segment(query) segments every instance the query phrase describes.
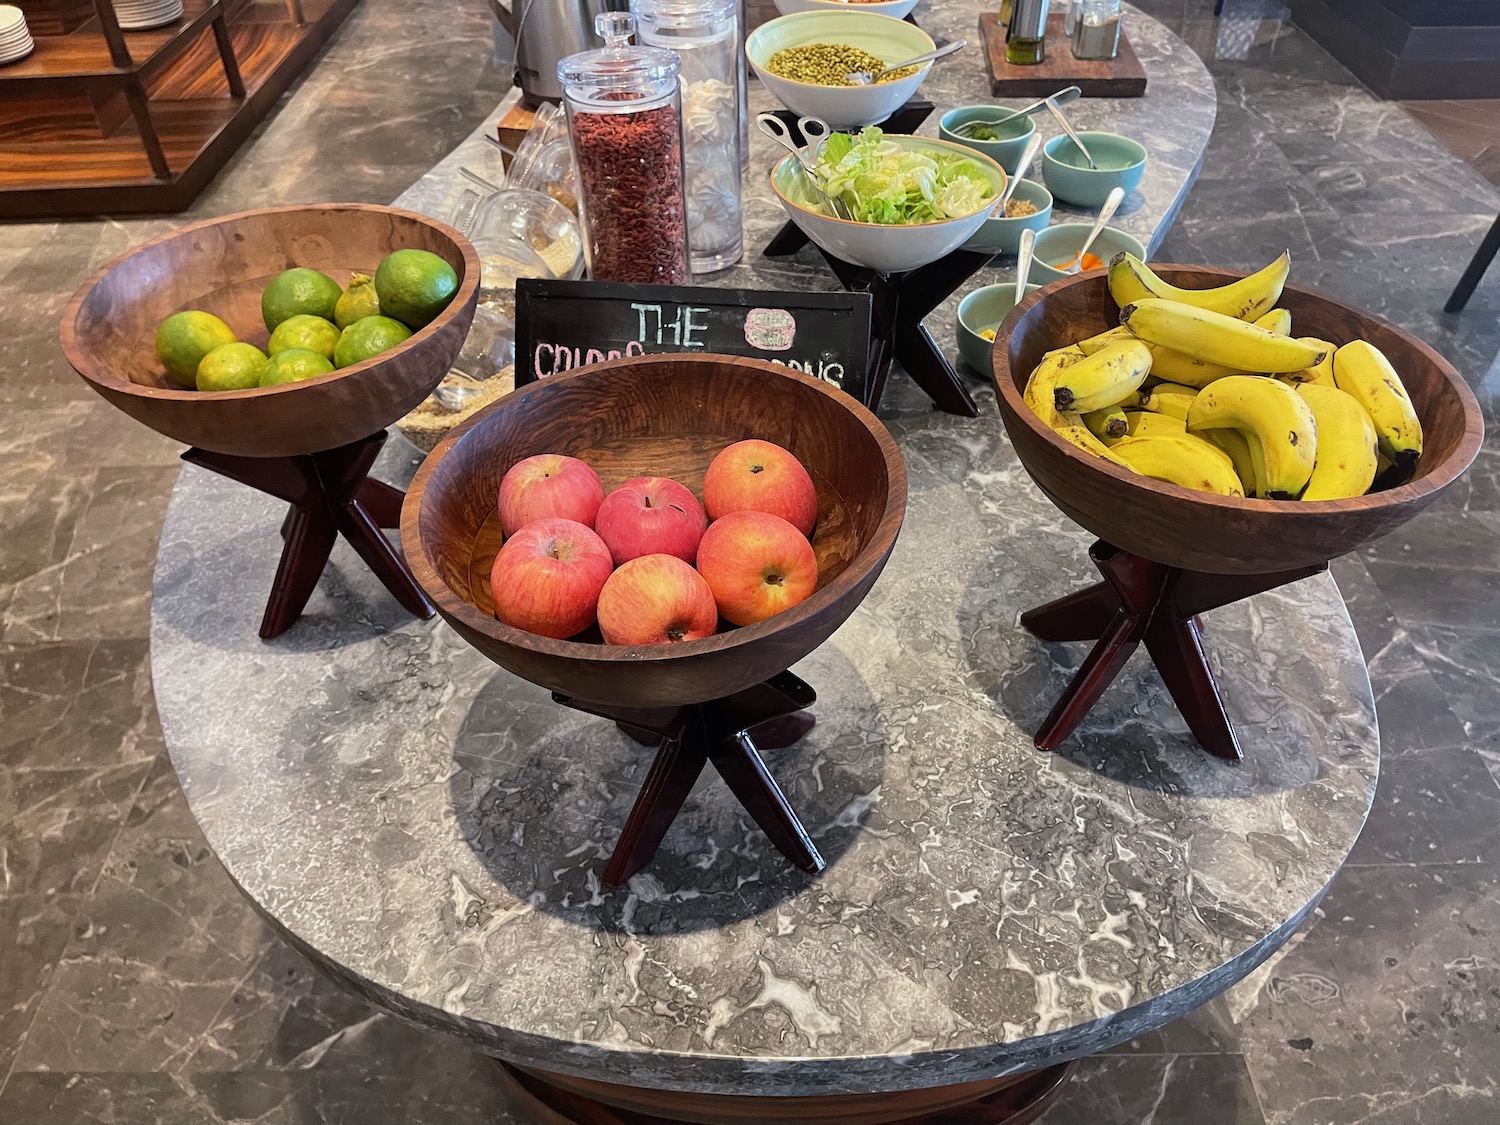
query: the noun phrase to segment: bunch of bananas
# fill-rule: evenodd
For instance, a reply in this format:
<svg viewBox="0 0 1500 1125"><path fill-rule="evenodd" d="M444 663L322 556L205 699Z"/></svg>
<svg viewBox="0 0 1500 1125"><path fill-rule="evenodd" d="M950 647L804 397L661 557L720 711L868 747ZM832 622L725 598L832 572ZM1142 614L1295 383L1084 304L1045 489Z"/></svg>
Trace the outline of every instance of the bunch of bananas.
<svg viewBox="0 0 1500 1125"><path fill-rule="evenodd" d="M1145 476L1220 495L1292 500L1338 500L1401 483L1411 476L1422 448L1422 428L1398 374L1379 349L1361 339L1338 345L1316 337L1293 337L1290 312L1277 306L1290 269L1288 253L1254 274L1219 288L1191 290L1170 285L1136 257L1122 252L1109 263L1108 287L1120 310L1121 326L1047 353L1029 378L1023 398L1042 420L1072 444Z"/></svg>

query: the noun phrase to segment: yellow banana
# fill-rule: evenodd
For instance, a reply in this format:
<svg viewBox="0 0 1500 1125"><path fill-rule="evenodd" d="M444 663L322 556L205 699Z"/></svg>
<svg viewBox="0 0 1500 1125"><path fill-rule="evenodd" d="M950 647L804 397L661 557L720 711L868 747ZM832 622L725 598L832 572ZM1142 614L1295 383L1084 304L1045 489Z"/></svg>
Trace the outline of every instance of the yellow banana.
<svg viewBox="0 0 1500 1125"><path fill-rule="evenodd" d="M1212 311L1158 298L1147 298L1127 306L1121 311L1122 322L1140 339L1185 353L1190 356L1244 371L1267 373L1300 370L1320 362L1325 353L1323 349L1286 336L1281 336L1241 320Z"/></svg>
<svg viewBox="0 0 1500 1125"><path fill-rule="evenodd" d="M1325 359L1311 367L1298 371L1284 373L1277 376L1281 381L1291 384L1316 383L1332 388L1337 386L1333 375L1332 361L1336 346L1328 341L1312 337L1302 337L1302 342L1325 349L1327 353Z"/></svg>
<svg viewBox="0 0 1500 1125"><path fill-rule="evenodd" d="M1190 435L1204 429L1230 428L1242 432L1249 445L1258 494L1271 499L1291 499L1300 494L1308 482L1315 464L1317 428L1310 405L1294 390L1280 381L1250 375L1226 377L1197 393L1186 420Z"/></svg>
<svg viewBox="0 0 1500 1125"><path fill-rule="evenodd" d="M1084 413L1119 404L1132 396L1149 372L1151 356L1148 348L1136 339L1111 344L1064 370L1054 381L1054 406L1059 411L1072 411Z"/></svg>
<svg viewBox="0 0 1500 1125"><path fill-rule="evenodd" d="M1198 388L1167 382L1163 382L1155 385L1147 391L1140 391L1138 409L1158 413L1185 420L1192 402L1199 392Z"/></svg>
<svg viewBox="0 0 1500 1125"><path fill-rule="evenodd" d="M1229 457L1237 475L1240 479L1246 496L1257 496L1260 490L1255 474L1254 461L1248 441L1238 430L1225 428L1200 430L1197 435L1220 449Z"/></svg>
<svg viewBox="0 0 1500 1125"><path fill-rule="evenodd" d="M1391 459L1395 467L1409 474L1421 452L1423 440L1421 425L1401 380L1383 353L1367 341L1355 340L1339 348L1334 354L1333 371L1337 387L1354 397L1369 415L1377 430L1381 452Z"/></svg>
<svg viewBox="0 0 1500 1125"><path fill-rule="evenodd" d="M1109 290L1116 303L1123 307L1146 298L1162 298L1246 320L1252 320L1275 307L1280 297L1289 272L1289 253L1285 252L1262 270L1224 286L1199 290L1179 288L1161 279L1140 259L1122 251L1111 260L1107 276Z"/></svg>
<svg viewBox="0 0 1500 1125"><path fill-rule="evenodd" d="M1134 339L1133 335L1127 328L1120 326L1079 341L1076 346L1086 354L1091 355L1110 344Z"/></svg>
<svg viewBox="0 0 1500 1125"><path fill-rule="evenodd" d="M1107 444L1110 440L1126 437L1129 431L1129 425L1125 411L1118 406L1105 408L1083 415L1083 422L1091 432Z"/></svg>
<svg viewBox="0 0 1500 1125"><path fill-rule="evenodd" d="M1287 336L1291 335L1292 320L1290 312L1283 308L1276 308L1255 319L1253 323L1257 326L1278 335Z"/></svg>
<svg viewBox="0 0 1500 1125"><path fill-rule="evenodd" d="M1151 376L1170 382L1200 388L1224 376L1244 373L1241 368L1210 363L1157 344L1148 344L1152 357Z"/></svg>
<svg viewBox="0 0 1500 1125"><path fill-rule="evenodd" d="M1224 496L1243 496L1241 484L1227 456L1213 445L1192 436L1184 434L1125 438L1114 445L1111 451L1135 471L1150 478Z"/></svg>
<svg viewBox="0 0 1500 1125"><path fill-rule="evenodd" d="M1054 383L1058 374L1084 358L1083 353L1063 349L1047 353L1030 375L1023 396L1024 400L1045 424L1052 426L1056 419L1056 410L1054 406Z"/></svg>
<svg viewBox="0 0 1500 1125"><path fill-rule="evenodd" d="M1126 412L1128 436L1152 436L1182 434L1186 433L1185 422L1181 419L1167 414L1141 410L1131 410Z"/></svg>
<svg viewBox="0 0 1500 1125"><path fill-rule="evenodd" d="M1114 456L1110 449L1093 434L1083 422L1080 415L1070 412L1057 413L1051 428L1062 437L1079 448L1123 467L1129 467L1125 462Z"/></svg>
<svg viewBox="0 0 1500 1125"><path fill-rule="evenodd" d="M1373 422L1362 406L1347 392L1314 383L1299 385L1296 390L1311 406L1317 426L1315 469L1301 498L1308 501L1341 499L1364 495L1375 479L1379 454L1377 436Z"/></svg>

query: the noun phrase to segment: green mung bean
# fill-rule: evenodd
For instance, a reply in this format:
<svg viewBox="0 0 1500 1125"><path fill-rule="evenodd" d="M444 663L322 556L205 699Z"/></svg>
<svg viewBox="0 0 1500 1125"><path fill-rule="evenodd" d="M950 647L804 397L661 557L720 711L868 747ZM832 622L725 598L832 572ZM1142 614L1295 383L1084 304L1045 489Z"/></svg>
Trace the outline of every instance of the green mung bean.
<svg viewBox="0 0 1500 1125"><path fill-rule="evenodd" d="M778 51L768 60L767 69L778 76L805 83L830 86L852 86L845 76L850 73L866 71L876 75L888 65L886 61L863 50L846 44L813 43ZM882 84L904 78L916 72L917 67L908 67L879 79Z"/></svg>

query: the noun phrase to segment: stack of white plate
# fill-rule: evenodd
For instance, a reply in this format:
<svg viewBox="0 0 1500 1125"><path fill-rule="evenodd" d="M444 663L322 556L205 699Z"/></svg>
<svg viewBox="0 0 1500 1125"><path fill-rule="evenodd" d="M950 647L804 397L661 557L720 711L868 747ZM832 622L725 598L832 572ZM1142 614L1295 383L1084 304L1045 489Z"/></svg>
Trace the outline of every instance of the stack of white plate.
<svg viewBox="0 0 1500 1125"><path fill-rule="evenodd" d="M119 26L126 30L140 30L159 27L174 22L183 16L183 0L112 0Z"/></svg>
<svg viewBox="0 0 1500 1125"><path fill-rule="evenodd" d="M17 61L30 54L34 48L34 43L28 29L24 15L20 9L11 5L0 5L0 65Z"/></svg>

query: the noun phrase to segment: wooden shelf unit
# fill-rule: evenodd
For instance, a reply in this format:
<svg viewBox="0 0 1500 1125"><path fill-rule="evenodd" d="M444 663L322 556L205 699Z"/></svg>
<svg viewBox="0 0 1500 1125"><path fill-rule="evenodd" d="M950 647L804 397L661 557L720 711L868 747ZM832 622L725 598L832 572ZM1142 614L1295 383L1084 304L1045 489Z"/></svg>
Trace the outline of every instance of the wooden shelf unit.
<svg viewBox="0 0 1500 1125"><path fill-rule="evenodd" d="M165 28L137 31L120 30L109 0L94 0L95 17L63 34L35 36L36 50L25 59L0 69L0 219L177 211L187 207L318 51L359 0L185 0L183 17Z"/></svg>

